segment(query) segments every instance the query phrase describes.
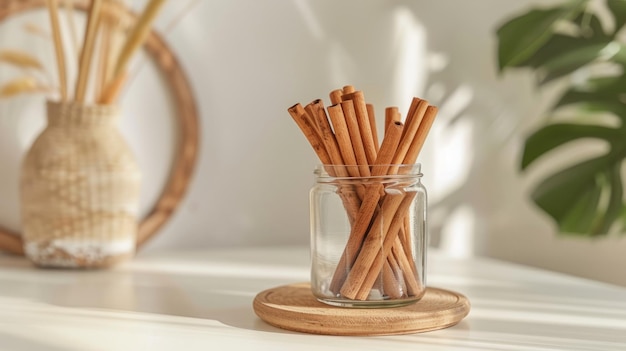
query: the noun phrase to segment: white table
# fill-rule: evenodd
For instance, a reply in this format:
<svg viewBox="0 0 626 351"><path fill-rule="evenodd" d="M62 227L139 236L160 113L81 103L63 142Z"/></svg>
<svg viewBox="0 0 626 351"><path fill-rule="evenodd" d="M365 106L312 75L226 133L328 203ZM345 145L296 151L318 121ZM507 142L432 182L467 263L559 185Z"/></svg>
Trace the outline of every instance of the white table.
<svg viewBox="0 0 626 351"><path fill-rule="evenodd" d="M626 289L531 268L486 259L452 260L430 253L428 281L431 285L458 291L468 296L472 304L470 315L458 325L448 329L421 334L383 337L344 337L320 336L288 332L269 326L256 317L250 304L259 291L280 285L308 280L308 254L306 248L249 248L142 254L130 262L111 270L93 271L43 270L35 268L23 258L0 255L0 350L81 350L343 350L615 350L626 350Z"/></svg>

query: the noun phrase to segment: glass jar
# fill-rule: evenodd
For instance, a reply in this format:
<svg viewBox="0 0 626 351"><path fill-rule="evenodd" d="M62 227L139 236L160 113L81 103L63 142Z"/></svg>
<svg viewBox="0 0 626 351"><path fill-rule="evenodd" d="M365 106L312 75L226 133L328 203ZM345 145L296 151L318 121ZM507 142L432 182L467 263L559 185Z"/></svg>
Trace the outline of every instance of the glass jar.
<svg viewBox="0 0 626 351"><path fill-rule="evenodd" d="M410 304L420 299L425 291L425 266L427 242L427 192L421 181L422 174L420 164L404 165L378 165L369 167L326 165L319 166L316 170L316 183L310 193L311 259L311 288L314 295L319 301L335 306L350 307L390 307Z"/></svg>

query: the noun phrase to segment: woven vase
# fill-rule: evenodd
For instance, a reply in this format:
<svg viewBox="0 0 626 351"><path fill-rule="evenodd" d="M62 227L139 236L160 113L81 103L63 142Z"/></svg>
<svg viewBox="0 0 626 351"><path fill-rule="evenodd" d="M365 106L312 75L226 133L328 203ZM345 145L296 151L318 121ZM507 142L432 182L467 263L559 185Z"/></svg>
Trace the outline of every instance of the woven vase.
<svg viewBox="0 0 626 351"><path fill-rule="evenodd" d="M107 267L134 255L138 222L138 207L141 176L135 157L117 127L118 111L116 106L47 102L47 126L37 138L28 152L22 165L21 182L21 203L24 250L27 257L39 266L88 268Z"/></svg>

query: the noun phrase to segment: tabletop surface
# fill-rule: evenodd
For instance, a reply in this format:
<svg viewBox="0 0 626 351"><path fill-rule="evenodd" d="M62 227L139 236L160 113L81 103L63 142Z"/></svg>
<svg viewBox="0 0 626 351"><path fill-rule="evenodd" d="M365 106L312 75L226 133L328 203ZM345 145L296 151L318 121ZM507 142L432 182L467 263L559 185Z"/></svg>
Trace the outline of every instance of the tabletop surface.
<svg viewBox="0 0 626 351"><path fill-rule="evenodd" d="M285 331L268 325L259 319L252 310L252 300L258 292L275 286L308 280L308 253L306 248L290 247L183 251L139 254L135 259L110 270L86 271L36 269L24 258L0 255L0 350L82 350L215 350L219 346L232 350L507 350L626 350L626 288L613 286L560 274L483 258L456 260L433 253L429 255L427 280L429 285L457 291L467 296L472 304L471 312L460 324L447 329L420 334L378 337L344 337L311 335Z"/></svg>

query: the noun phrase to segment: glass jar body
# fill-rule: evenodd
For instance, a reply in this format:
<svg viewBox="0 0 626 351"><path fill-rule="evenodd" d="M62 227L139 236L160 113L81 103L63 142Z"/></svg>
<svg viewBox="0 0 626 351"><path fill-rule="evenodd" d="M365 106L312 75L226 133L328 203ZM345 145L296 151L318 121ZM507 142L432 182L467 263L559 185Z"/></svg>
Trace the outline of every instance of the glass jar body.
<svg viewBox="0 0 626 351"><path fill-rule="evenodd" d="M421 181L421 166L417 165L386 166L386 172L370 169L368 176L344 176L358 172L345 166L320 166L316 171L316 183L310 192L311 256L311 289L317 299L328 304L347 307L389 307L409 304L420 299L425 291L425 270L427 239L427 192ZM394 172L390 175L373 176L370 174L388 174L390 169Z"/></svg>

